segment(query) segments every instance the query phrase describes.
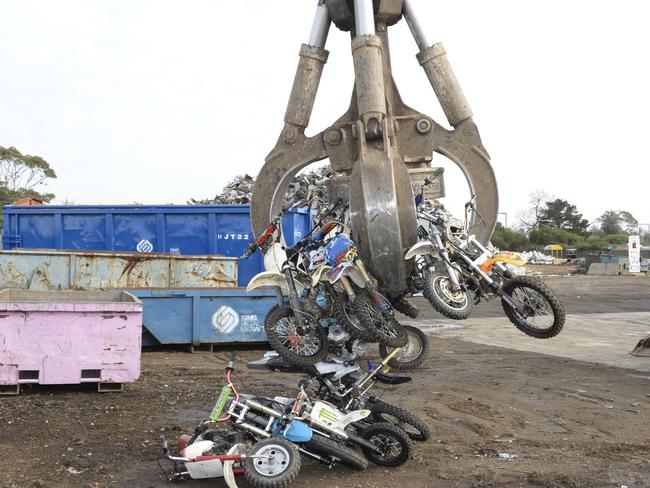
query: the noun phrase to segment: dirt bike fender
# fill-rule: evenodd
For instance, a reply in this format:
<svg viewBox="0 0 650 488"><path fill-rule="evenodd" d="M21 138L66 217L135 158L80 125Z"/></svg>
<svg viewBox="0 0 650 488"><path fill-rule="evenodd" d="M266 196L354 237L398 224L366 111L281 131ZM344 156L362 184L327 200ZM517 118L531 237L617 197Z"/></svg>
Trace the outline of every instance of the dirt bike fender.
<svg viewBox="0 0 650 488"><path fill-rule="evenodd" d="M357 410L351 412L347 414L338 421L342 424L342 428L346 427L350 424L360 421L366 418L371 414L370 410Z"/></svg>
<svg viewBox="0 0 650 488"><path fill-rule="evenodd" d="M224 475L224 479L228 488L238 488L238 485L236 484L235 477L233 470L234 461L225 461L223 464ZM235 444L227 453L228 456L241 455L244 448L244 444Z"/></svg>
<svg viewBox="0 0 650 488"><path fill-rule="evenodd" d="M202 455L213 447L213 441L200 441L196 442L186 447L183 451L179 452L182 457L190 459L194 459Z"/></svg>
<svg viewBox="0 0 650 488"><path fill-rule="evenodd" d="M329 280L331 284L335 284L337 282L343 277L347 277L352 280L354 284L361 288L365 288L366 284L361 273L357 268L352 262L343 262L336 267L332 269L329 276Z"/></svg>
<svg viewBox="0 0 650 488"><path fill-rule="evenodd" d="M351 423L364 419L370 415L370 410L361 410L352 412L345 414L327 402L318 401L313 406L312 410L309 414L310 421L315 424L337 433L345 437L345 427Z"/></svg>
<svg viewBox="0 0 650 488"><path fill-rule="evenodd" d="M288 293L288 286L286 282L286 278L281 273L270 271L260 273L252 278L245 290L249 292L256 289L265 288L275 288L279 287L284 292ZM295 283L298 293L302 293L305 288L303 284L296 280Z"/></svg>
<svg viewBox="0 0 650 488"><path fill-rule="evenodd" d="M527 259L522 255L518 253L510 252L503 252L487 260L480 266L482 271L486 272L490 272L495 264L498 263L510 264L518 267L522 267L527 263Z"/></svg>
<svg viewBox="0 0 650 488"><path fill-rule="evenodd" d="M272 272L281 272L283 263L286 262L287 258L286 252L280 244L276 242L271 245L271 246L264 255L263 261L265 270Z"/></svg>
<svg viewBox="0 0 650 488"><path fill-rule="evenodd" d="M315 270L312 276L312 286L314 286L321 281L325 282L329 281L329 275L332 270L332 266L322 266Z"/></svg>
<svg viewBox="0 0 650 488"><path fill-rule="evenodd" d="M258 274L253 277L247 286L246 291L249 292L261 288L275 287L279 287L283 289L287 289L286 279L282 274L275 272L271 271L267 271Z"/></svg>
<svg viewBox="0 0 650 488"><path fill-rule="evenodd" d="M436 249L432 243L428 241L423 241L416 244L407 251L405 258L406 261L413 259L415 257L425 255L430 255L436 257L439 255Z"/></svg>

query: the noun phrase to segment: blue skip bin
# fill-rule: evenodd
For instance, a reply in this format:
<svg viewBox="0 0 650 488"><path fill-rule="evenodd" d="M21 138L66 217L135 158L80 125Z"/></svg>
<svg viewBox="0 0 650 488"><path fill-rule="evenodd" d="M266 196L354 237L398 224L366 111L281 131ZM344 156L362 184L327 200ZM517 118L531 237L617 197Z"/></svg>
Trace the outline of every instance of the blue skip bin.
<svg viewBox="0 0 650 488"><path fill-rule="evenodd" d="M151 346L165 344L186 344L196 346L203 344L220 344L266 342L267 338L264 329L264 321L268 311L277 303L274 291L257 291L248 293L243 289L138 289L128 291L143 301L143 346Z"/></svg>
<svg viewBox="0 0 650 488"><path fill-rule="evenodd" d="M20 248L115 251L172 253L190 256L195 255L220 255L237 258L243 254L248 243L253 237L250 224L250 207L246 205L183 205L175 206L4 206L3 248L7 250ZM283 217L283 234L288 244L293 245L310 231L311 225L309 210L293 210ZM239 263L238 286L246 286L252 277L264 270L260 256L258 252L249 259Z"/></svg>

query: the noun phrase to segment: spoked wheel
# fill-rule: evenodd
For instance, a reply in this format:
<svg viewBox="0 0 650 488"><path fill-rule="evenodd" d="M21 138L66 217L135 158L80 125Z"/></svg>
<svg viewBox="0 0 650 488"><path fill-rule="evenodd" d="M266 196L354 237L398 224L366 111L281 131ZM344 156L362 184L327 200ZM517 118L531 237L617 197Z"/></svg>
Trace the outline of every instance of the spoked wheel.
<svg viewBox="0 0 650 488"><path fill-rule="evenodd" d="M374 424L364 430L361 434L363 438L369 441L377 447L379 452L372 450L367 447L362 447L365 456L372 462L378 465L390 467L400 466L408 460L411 450L411 443L406 433L402 429L392 424L383 422Z"/></svg>
<svg viewBox="0 0 650 488"><path fill-rule="evenodd" d="M554 337L560 333L565 323L566 315L563 305L553 291L543 282L537 278L526 276L517 276L503 284L503 291L522 307L522 313L511 307L506 301L502 299L502 304L505 314L514 325L525 334L538 339L546 339Z"/></svg>
<svg viewBox="0 0 650 488"><path fill-rule="evenodd" d="M353 304L344 296L338 294L333 298L335 316L340 325L353 337L365 342L376 342L378 337L373 325L365 323L355 312Z"/></svg>
<svg viewBox="0 0 650 488"><path fill-rule="evenodd" d="M422 442L428 440L431 434L427 425L415 415L406 410L387 403L380 400L376 400L370 404L370 409L374 418L381 422L390 423L396 425L400 428L413 440Z"/></svg>
<svg viewBox="0 0 650 488"><path fill-rule="evenodd" d="M406 344L408 339L406 331L402 325L394 318L390 312L382 312L374 299L366 289L359 292L353 304L353 309L356 315L361 319L362 323L371 324L379 343L391 347L401 347Z"/></svg>
<svg viewBox="0 0 650 488"><path fill-rule="evenodd" d="M326 359L328 351L328 342L326 333L313 318L305 314L303 325L299 324L295 317L293 310L286 307L279 307L265 319L265 328L269 342L273 349L289 362L301 366L309 366Z"/></svg>
<svg viewBox="0 0 650 488"><path fill-rule="evenodd" d="M404 326L407 333L407 343L387 364L392 368L404 371L416 369L424 362L428 355L430 346L428 336L418 328L411 326ZM395 349L380 345L379 352L382 358L385 358Z"/></svg>
<svg viewBox="0 0 650 488"><path fill-rule="evenodd" d="M471 314L474 305L473 292L466 290L453 290L453 285L449 277L444 274L437 274L433 272L425 273L423 288L423 294L432 306L435 309L443 315L454 320L463 320L468 318Z"/></svg>
<svg viewBox="0 0 650 488"><path fill-rule="evenodd" d="M284 488L290 485L298 475L301 467L301 457L297 447L288 441L278 438L272 438L254 444L244 462L244 473L247 482L255 488Z"/></svg>

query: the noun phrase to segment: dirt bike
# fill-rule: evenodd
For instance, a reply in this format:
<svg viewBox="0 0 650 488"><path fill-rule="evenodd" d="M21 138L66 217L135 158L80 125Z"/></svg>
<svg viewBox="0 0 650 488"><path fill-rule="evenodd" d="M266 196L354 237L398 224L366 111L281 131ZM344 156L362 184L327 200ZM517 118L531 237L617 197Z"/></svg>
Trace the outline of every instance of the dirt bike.
<svg viewBox="0 0 650 488"><path fill-rule="evenodd" d="M288 485L297 475L295 456L298 452L332 467L339 463L346 464L356 469L365 469L369 461L385 466L399 466L408 460L411 446L408 436L398 427L389 423L369 419L371 412L366 409L348 409L345 413L328 402L310 399L305 391L305 382L300 382L298 395L294 399L283 397L270 398L239 394L232 383L231 376L234 369L234 353L227 368L227 384L223 387L210 417L211 421L200 424L184 449L197 443L224 439L223 434L211 428L213 422L228 422L236 432L245 432L254 444L243 456L245 479L255 487L280 488ZM287 447L286 441L292 444L291 448ZM251 469L247 469L247 464L252 464Z"/></svg>
<svg viewBox="0 0 650 488"><path fill-rule="evenodd" d="M348 341L351 337L366 340L377 340L389 346L398 346L406 342L406 334L395 321L389 323L355 313L351 299L354 295L351 278L359 281L359 288L367 285L354 263L346 262L334 268L328 264L340 256L340 245L351 243L348 237L338 233L326 243L324 239L340 225L337 220L326 222L341 206L340 201L323 214L321 220L308 235L291 248L283 248L277 243L279 231L279 218L272 223L264 234L250 245L244 258L250 255L257 249L265 250L265 266L271 270L254 276L246 290L269 287L276 288L278 305L271 309L265 320L265 328L269 342L274 349L289 361L306 366L322 360L327 356L330 344L340 346ZM353 245L344 249L350 254L357 254Z"/></svg>
<svg viewBox="0 0 650 488"><path fill-rule="evenodd" d="M320 453L338 457L337 450L342 447L350 449L354 452L359 447L366 459L380 466L395 467L406 463L410 457L411 447L409 436L399 426L389 422L378 421L372 417L372 411L366 408L341 410L333 404L308 395L307 390L310 384L310 378L299 382L299 393L295 399L279 397L275 397L274 401L285 404L296 415L300 415L296 419L312 429L313 437L304 447ZM348 464L350 460L341 459L341 462ZM361 466L351 465L358 468Z"/></svg>
<svg viewBox="0 0 650 488"><path fill-rule="evenodd" d="M311 240L315 230L290 248L281 245L281 214L269 226L264 234L251 242L242 258L246 259L259 249L264 255L265 271L252 278L247 287L247 291L263 288L271 288L275 290L278 304L269 311L265 320L265 328L269 342L274 350L293 363L305 365L313 364L327 357L329 347L328 328L319 324L320 308L328 308L329 302L324 294L329 292L318 279L313 283L308 271L307 247ZM333 206L327 214L331 214L336 211L337 206ZM319 307L319 303L327 306Z"/></svg>
<svg viewBox="0 0 650 488"><path fill-rule="evenodd" d="M235 404L240 400L240 396L232 381L235 356L233 352L226 368L226 385L224 385L208 419L201 422L192 435L183 434L178 441L177 454L170 453L167 441L162 437L162 457L173 463L171 473L164 472L169 482L175 482L185 479L202 479L223 477L229 488L237 488L235 475L244 475L248 483L255 488L286 488L297 476L301 467L301 457L295 444L281 437L273 437L250 426L244 421L233 416L230 405ZM228 426L224 429L218 427L223 424Z"/></svg>
<svg viewBox="0 0 650 488"><path fill-rule="evenodd" d="M500 298L505 315L519 330L532 337L542 339L552 338L559 334L565 324L565 311L558 297L543 281L533 277L515 274L507 265L522 266L527 262L519 253L500 252L485 246L469 233L470 213L475 212L474 199L466 204L464 224L458 222L441 206L422 199L418 206L418 219L426 224L420 226L418 230L421 240L406 253L405 259L416 259L416 272L410 283L414 290L421 290L432 306L442 314L452 319L462 320L469 316L474 305L485 299Z"/></svg>
<svg viewBox="0 0 650 488"><path fill-rule="evenodd" d="M397 424L412 440L425 441L430 437L430 432L425 423L410 412L385 402L370 394L370 390L378 383L397 385L411 381L410 377L392 375L390 364L397 356L400 350L396 349L389 353L380 364L374 366L369 362L367 370L363 370L357 362L343 361L334 359L317 363L307 368L301 368L284 362L281 357L267 353L264 358L247 364L250 369L266 369L283 372L307 374L307 386L317 380L318 384L314 397L332 404L344 412L359 409L367 409L371 411L371 416L375 421Z"/></svg>
<svg viewBox="0 0 650 488"><path fill-rule="evenodd" d="M340 283L346 298L337 304L337 316L350 335L358 339L369 342L377 342L388 347L400 347L407 343L407 336L403 326L396 321L390 302L379 291L377 280L371 276L358 254L356 245L343 230L330 238L314 251L314 255L324 257L324 262L314 270L314 278L318 279L324 275L328 275L330 284L335 287Z"/></svg>

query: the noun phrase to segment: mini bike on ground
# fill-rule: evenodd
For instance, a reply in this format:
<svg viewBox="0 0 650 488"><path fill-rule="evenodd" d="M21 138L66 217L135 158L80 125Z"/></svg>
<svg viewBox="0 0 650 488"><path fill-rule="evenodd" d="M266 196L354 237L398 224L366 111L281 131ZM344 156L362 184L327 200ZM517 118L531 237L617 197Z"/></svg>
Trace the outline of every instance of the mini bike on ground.
<svg viewBox="0 0 650 488"><path fill-rule="evenodd" d="M369 461L382 466L399 466L409 459L411 448L409 436L402 428L388 421L379 421L370 409L352 407L342 410L329 402L310 397L306 391L309 382L300 382L297 398L275 397L271 398L240 394L232 383L235 357L233 353L226 369L227 384L223 387L209 418L198 425L192 435L182 435L178 443L177 454L170 453L166 440L162 440L162 456L173 464L171 472L166 474L169 481L223 477L230 488L237 488L235 475L244 475L248 483L257 488L285 488L293 482L300 472L302 455L333 467L340 463L359 469L365 469Z"/></svg>

